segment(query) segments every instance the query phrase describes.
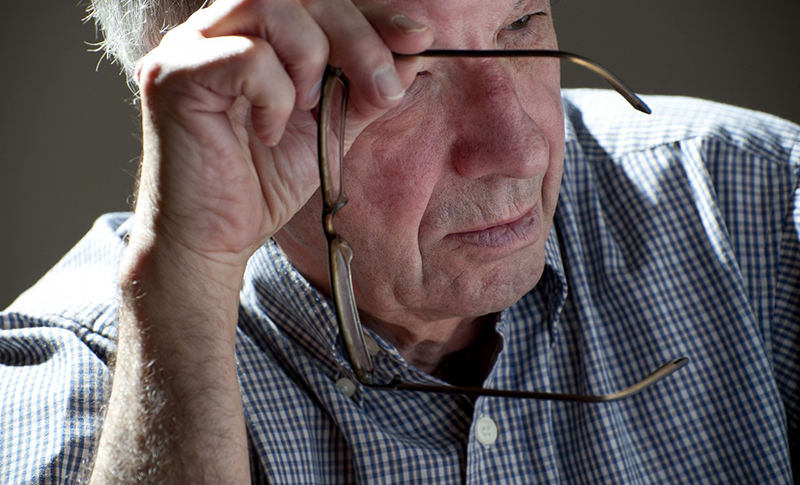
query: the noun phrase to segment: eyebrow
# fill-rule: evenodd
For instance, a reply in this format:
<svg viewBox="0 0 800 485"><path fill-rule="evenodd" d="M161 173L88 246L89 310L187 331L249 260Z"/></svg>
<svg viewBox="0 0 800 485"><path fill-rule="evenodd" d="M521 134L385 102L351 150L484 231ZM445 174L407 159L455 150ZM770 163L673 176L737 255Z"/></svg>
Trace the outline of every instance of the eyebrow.
<svg viewBox="0 0 800 485"><path fill-rule="evenodd" d="M550 3L546 1L540 0L516 0L515 4L511 8L510 12L517 12L521 10L525 7L531 4Z"/></svg>

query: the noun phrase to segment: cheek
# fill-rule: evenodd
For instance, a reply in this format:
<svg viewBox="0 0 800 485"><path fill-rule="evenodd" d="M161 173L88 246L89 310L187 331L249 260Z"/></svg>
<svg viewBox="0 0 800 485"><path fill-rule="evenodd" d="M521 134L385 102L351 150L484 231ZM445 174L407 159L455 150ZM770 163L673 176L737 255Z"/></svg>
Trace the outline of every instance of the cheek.
<svg viewBox="0 0 800 485"><path fill-rule="evenodd" d="M541 194L545 213L551 217L554 212L562 180L564 152L564 117L560 85L560 69L558 61L549 60L538 64L541 72L537 82L521 84L521 99L529 116L534 120L538 128L547 140L549 149L549 159L547 171L542 181Z"/></svg>
<svg viewBox="0 0 800 485"><path fill-rule="evenodd" d="M563 172L563 164L565 151L563 123L564 125L563 111L561 107L560 89L557 95L553 102L558 103L551 112L550 119L543 125L545 128L545 135L548 140L550 149L549 160L549 166L542 183L542 195L544 207L550 217L555 211L555 207L560 190Z"/></svg>
<svg viewBox="0 0 800 485"><path fill-rule="evenodd" d="M433 189L443 167L442 161L446 147L435 142L437 130L432 117L426 117L418 112L395 118L389 123L373 123L359 138L350 149L345 175L352 181L347 188L351 203L342 212L349 211L349 217L369 220L393 234L403 233L406 237L416 236L423 215L429 203Z"/></svg>

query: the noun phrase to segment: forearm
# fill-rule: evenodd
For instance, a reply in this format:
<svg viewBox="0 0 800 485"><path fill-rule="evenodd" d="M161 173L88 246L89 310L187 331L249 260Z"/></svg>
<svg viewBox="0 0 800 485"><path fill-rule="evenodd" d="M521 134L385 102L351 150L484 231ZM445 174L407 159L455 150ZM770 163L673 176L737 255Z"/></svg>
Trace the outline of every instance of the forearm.
<svg viewBox="0 0 800 485"><path fill-rule="evenodd" d="M92 483L247 483L249 479L247 441L234 355L235 328L238 300L238 284L228 285L220 281L242 281L235 268L212 268L188 255L153 245L144 249L131 248L121 275L122 296L118 353L112 390L92 478ZM205 272L214 273L214 277L202 277Z"/></svg>
<svg viewBox="0 0 800 485"><path fill-rule="evenodd" d="M202 9L166 34L159 46L141 60L138 78L143 124L143 160L135 227L121 273L122 296L118 353L112 390L92 477L95 483L144 481L148 483L239 483L249 481L247 440L234 354L239 289L248 258L301 210L319 186L316 152L316 119L310 108L318 102L320 80L329 59L336 59L351 79L352 115L348 115L348 137L354 138L363 128L400 103L399 94L412 83L420 69L419 60L395 60L391 52L416 53L432 45L433 31L409 22L390 6L376 6L360 10L348 0L303 2L225 0Z"/></svg>

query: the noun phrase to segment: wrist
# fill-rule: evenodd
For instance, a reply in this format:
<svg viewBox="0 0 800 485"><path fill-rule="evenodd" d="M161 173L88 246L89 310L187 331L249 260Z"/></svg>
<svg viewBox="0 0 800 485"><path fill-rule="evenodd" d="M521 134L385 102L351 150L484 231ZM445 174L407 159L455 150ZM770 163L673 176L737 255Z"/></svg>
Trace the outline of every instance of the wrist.
<svg viewBox="0 0 800 485"><path fill-rule="evenodd" d="M229 291L218 291L220 286L203 278L186 267L185 257L172 254L156 245L147 251L135 246L126 254L121 276L121 301L118 345L112 390L92 481L99 483L131 483L144 474L164 483L198 483L208 476L237 477L229 482L243 482L248 477L246 432L235 361L235 334L238 296ZM237 458L232 461L219 460L221 456Z"/></svg>
<svg viewBox="0 0 800 485"><path fill-rule="evenodd" d="M153 231L145 231L139 226L134 229L120 267L119 282L122 309L132 317L121 323L133 326L138 338L154 344L153 351L162 347L167 349L167 354L177 352L202 359L201 355L210 353L229 356L233 354L239 297L245 265L231 264L203 256ZM181 349L191 341L191 348ZM197 348L205 341L204 348ZM154 345L163 341L166 345Z"/></svg>

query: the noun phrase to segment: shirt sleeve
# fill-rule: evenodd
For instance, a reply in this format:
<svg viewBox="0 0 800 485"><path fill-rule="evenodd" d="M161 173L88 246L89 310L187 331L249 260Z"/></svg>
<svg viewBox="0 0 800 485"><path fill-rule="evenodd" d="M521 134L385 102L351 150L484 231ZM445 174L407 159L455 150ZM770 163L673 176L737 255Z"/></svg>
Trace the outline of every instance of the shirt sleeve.
<svg viewBox="0 0 800 485"><path fill-rule="evenodd" d="M51 271L0 314L0 455L0 484L79 483L87 477L99 433L106 398L110 388L109 364L116 349L117 293L116 276L120 258L125 245L123 223L128 216L117 214L100 218L89 233Z"/></svg>
<svg viewBox="0 0 800 485"><path fill-rule="evenodd" d="M776 380L786 408L788 431L795 477L800 477L800 424L800 143L794 147L793 153L795 181L790 205L783 223L784 230L781 241L775 300L773 343L773 358Z"/></svg>
<svg viewBox="0 0 800 485"><path fill-rule="evenodd" d="M764 349L771 361L776 385L781 395L786 415L789 442L794 463L800 456L800 127L792 123L759 113L727 107L742 124L733 129L717 130L714 137L704 145L705 157L709 164L720 209L725 220L743 279L747 288L755 316L759 322Z"/></svg>
<svg viewBox="0 0 800 485"><path fill-rule="evenodd" d="M71 330L66 322L38 321L22 315L11 313L3 316L5 329L0 332L0 380L3 392L0 398L0 427L3 437L0 441L0 482L5 484L30 483L77 483L80 474L90 462L99 427L108 379L108 368L100 356ZM107 348L109 343L100 343Z"/></svg>
<svg viewBox="0 0 800 485"><path fill-rule="evenodd" d="M767 383L780 393L794 463L800 463L800 126L767 114L697 99L668 96L647 96L646 100L653 109L653 116L644 116L621 104L598 103L598 90L568 92L570 103L577 101L582 107L579 130L568 124L567 136L580 139L587 127L591 127L591 153L601 159L638 161L655 154L654 147L661 147L662 154L651 160L659 164L668 163L671 152L701 163L684 165L692 170L693 191L703 195L693 200L703 218L708 218L709 240L720 240L725 248L730 248L756 323L764 356L770 365L774 382ZM657 165L645 165L645 170L635 163L627 163L623 168L636 174L628 180L644 180L644 191L663 183L659 179L650 184L650 175L661 176Z"/></svg>

